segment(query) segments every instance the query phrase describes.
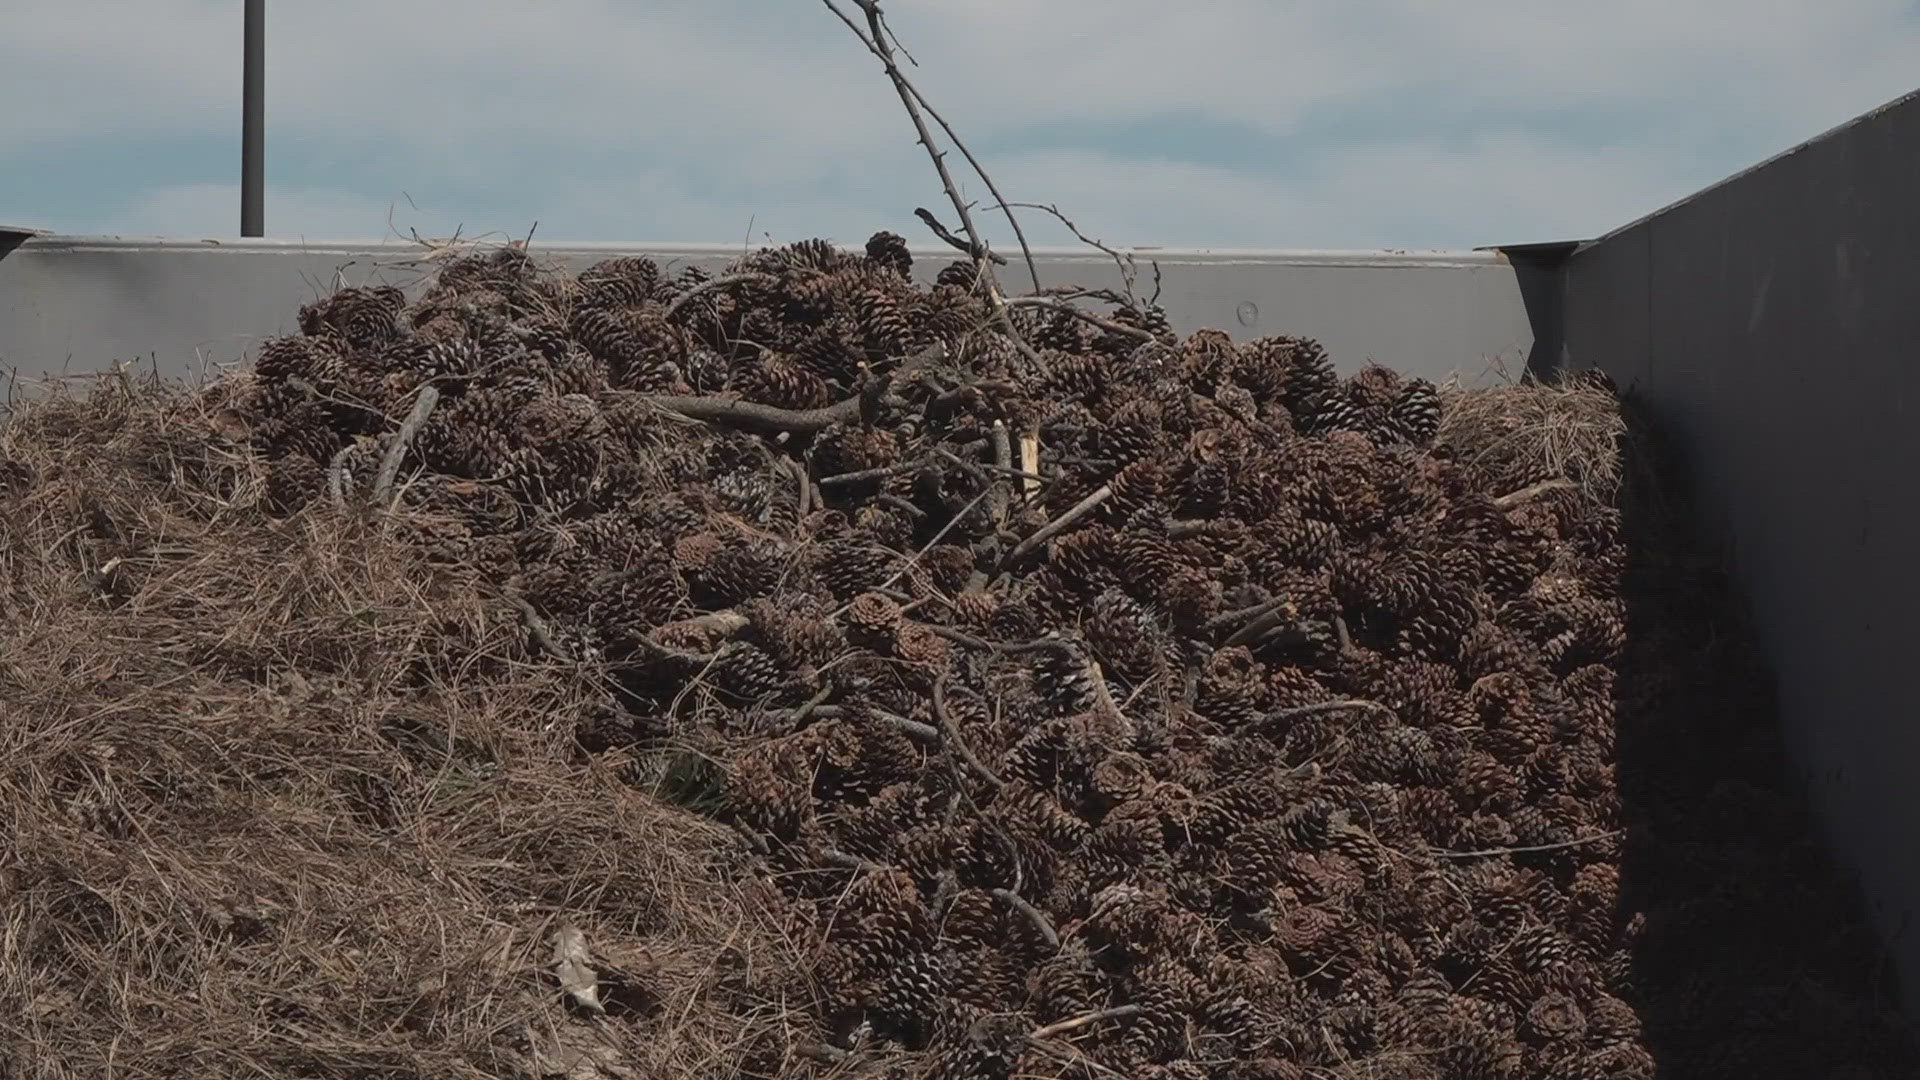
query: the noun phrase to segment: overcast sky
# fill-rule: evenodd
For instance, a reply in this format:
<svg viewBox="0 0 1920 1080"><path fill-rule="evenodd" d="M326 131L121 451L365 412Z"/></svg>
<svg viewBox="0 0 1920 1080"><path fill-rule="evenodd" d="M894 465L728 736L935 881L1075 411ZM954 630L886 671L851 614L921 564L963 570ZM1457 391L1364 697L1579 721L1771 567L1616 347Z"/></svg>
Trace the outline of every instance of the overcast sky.
<svg viewBox="0 0 1920 1080"><path fill-rule="evenodd" d="M1060 203L1088 230L1117 243L1257 248L1456 247L1589 236L1626 221L1920 86L1920 4L1909 0L1188 0L893 0L890 22L921 65L911 74L978 153L1009 199ZM878 66L818 0L269 0L267 232L277 236L368 238L411 226L426 234L508 232L555 240L783 241L816 235L856 242L878 227L925 239L911 210L943 205L934 176ZM0 222L79 232L228 236L237 233L241 0L0 0ZM1065 239L1037 222L1038 242Z"/></svg>

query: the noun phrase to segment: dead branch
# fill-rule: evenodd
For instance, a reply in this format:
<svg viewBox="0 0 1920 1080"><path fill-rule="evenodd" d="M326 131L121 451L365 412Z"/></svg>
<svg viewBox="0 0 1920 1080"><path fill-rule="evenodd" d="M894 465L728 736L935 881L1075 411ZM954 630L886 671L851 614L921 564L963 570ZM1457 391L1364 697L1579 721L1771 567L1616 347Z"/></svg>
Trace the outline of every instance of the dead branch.
<svg viewBox="0 0 1920 1080"><path fill-rule="evenodd" d="M1011 890L1003 888L996 888L991 891L992 895L1004 901L1027 917L1041 934L1050 949L1057 951L1059 947L1059 935L1045 915L1030 903Z"/></svg>
<svg viewBox="0 0 1920 1080"><path fill-rule="evenodd" d="M1496 509L1508 510L1546 494L1577 487L1572 481L1564 478L1556 478L1537 483L1494 499L1493 504Z"/></svg>
<svg viewBox="0 0 1920 1080"><path fill-rule="evenodd" d="M1396 715L1392 709L1380 703L1361 699L1340 699L1280 710L1267 714L1253 724L1258 727L1328 712L1355 710L1373 711L1391 717Z"/></svg>
<svg viewBox="0 0 1920 1080"><path fill-rule="evenodd" d="M853 397L819 409L789 410L722 396L683 396L632 394L628 392L615 392L612 396L641 401L692 419L728 424L769 433L785 432L799 434L818 432L834 424L857 420L861 416L862 397ZM895 378L944 359L946 352L944 344L936 343L901 362L886 378Z"/></svg>
<svg viewBox="0 0 1920 1080"><path fill-rule="evenodd" d="M923 97L907 78L894 58L878 0L851 0L866 16L868 30L864 31L832 0L822 2L841 20L882 64L915 128L919 143L927 151L972 248L979 279L986 285L990 306L1003 332L1028 360L1039 365L1040 356L1021 336L1010 317L993 271L993 262L986 238L974 222L969 204L961 194L945 163L945 151L938 149L927 127L921 106Z"/></svg>
<svg viewBox="0 0 1920 1080"><path fill-rule="evenodd" d="M1088 237L1078 229L1077 225L1053 204L1012 203L1011 206L1042 211L1054 217L1070 230L1079 241L1106 254L1113 260L1121 275L1130 306L1137 306L1134 287L1137 271L1132 256L1124 256L1099 240Z"/></svg>
<svg viewBox="0 0 1920 1080"><path fill-rule="evenodd" d="M870 480L883 479L924 468L925 462L921 460L916 460L892 465L852 472L837 474L819 479L818 485L822 487L831 487L857 483Z"/></svg>
<svg viewBox="0 0 1920 1080"><path fill-rule="evenodd" d="M708 292L738 284L757 282L771 283L778 280L773 275L755 272L744 272L719 276L696 285L682 293L669 303L663 316L669 320L683 307L694 298Z"/></svg>
<svg viewBox="0 0 1920 1080"><path fill-rule="evenodd" d="M869 709L868 713L876 720L894 727L918 741L936 743L942 741L939 729L921 722L879 710Z"/></svg>
<svg viewBox="0 0 1920 1080"><path fill-rule="evenodd" d="M945 688L947 676L944 672L933 681L931 705L940 730L944 735L948 746L978 775L996 788L1002 786L1002 782L994 772L978 759L966 743L945 705Z"/></svg>
<svg viewBox="0 0 1920 1080"><path fill-rule="evenodd" d="M1281 597L1263 603L1217 615L1207 621L1205 628L1209 633L1239 624L1249 619L1257 618L1289 603L1289 598Z"/></svg>
<svg viewBox="0 0 1920 1080"><path fill-rule="evenodd" d="M1044 296L1010 297L1006 302L1009 306L1042 307L1064 312L1108 332L1123 335L1149 343L1155 340L1154 336L1147 330L1118 323L1102 318L1057 298Z"/></svg>
<svg viewBox="0 0 1920 1080"><path fill-rule="evenodd" d="M952 233L931 211L925 208L916 208L914 214L940 239L972 259L984 257L993 261L997 265L1006 265L1007 261L1005 257L986 249L978 244L961 238Z"/></svg>
<svg viewBox="0 0 1920 1080"><path fill-rule="evenodd" d="M810 504L812 485L806 465L798 460L786 458L789 469L796 476L797 488L796 528L803 526L811 509Z"/></svg>
<svg viewBox="0 0 1920 1080"><path fill-rule="evenodd" d="M512 596L508 598L519 611L528 629L530 635L539 647L555 658L570 664L573 660L569 652L559 645L548 626L531 603L525 597Z"/></svg>
<svg viewBox="0 0 1920 1080"><path fill-rule="evenodd" d="M1607 840L1623 835L1624 830L1613 830L1557 843L1522 847L1513 847L1461 852L1432 852L1432 857L1438 859L1459 859L1485 857L1496 857L1505 855L1554 851Z"/></svg>
<svg viewBox="0 0 1920 1080"><path fill-rule="evenodd" d="M1274 605L1241 627L1226 639L1223 646L1230 647L1251 641L1264 635L1284 623L1297 619L1297 613L1290 601L1283 598L1281 603Z"/></svg>
<svg viewBox="0 0 1920 1080"><path fill-rule="evenodd" d="M354 447L350 444L335 453L330 461L328 471L328 488L332 502L337 509L346 509L345 486L345 460L348 452Z"/></svg>
<svg viewBox="0 0 1920 1080"><path fill-rule="evenodd" d="M1040 288L1036 264L1027 240L1016 216L999 191L997 186L953 128L934 108L916 86L909 84L909 88L922 107L939 125L987 188L990 195L998 202L1021 249L1034 288L1037 292ZM894 36L894 45L905 54L905 49Z"/></svg>
<svg viewBox="0 0 1920 1080"><path fill-rule="evenodd" d="M1019 543L1003 562L1003 566L1009 566L1028 553L1071 526L1106 501L1113 493L1112 485L1104 485L1058 517Z"/></svg>
<svg viewBox="0 0 1920 1080"><path fill-rule="evenodd" d="M1031 1040L1039 1040L1049 1038L1106 1020L1129 1018L1137 1015L1144 1010L1140 1005L1123 1005L1085 1014L1072 1018L1056 1022L1037 1029L1028 1036Z"/></svg>
<svg viewBox="0 0 1920 1080"><path fill-rule="evenodd" d="M377 474L373 495L375 501L391 508L393 499L392 492L401 464L412 443L437 406L440 395L436 386L429 384L420 388L413 407L385 454Z"/></svg>

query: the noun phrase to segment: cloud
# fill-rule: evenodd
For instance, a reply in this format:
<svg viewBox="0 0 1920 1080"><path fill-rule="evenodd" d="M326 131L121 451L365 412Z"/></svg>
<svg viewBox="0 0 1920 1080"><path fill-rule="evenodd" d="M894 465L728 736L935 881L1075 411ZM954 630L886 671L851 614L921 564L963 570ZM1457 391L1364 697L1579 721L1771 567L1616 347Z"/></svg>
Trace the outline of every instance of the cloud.
<svg viewBox="0 0 1920 1080"><path fill-rule="evenodd" d="M897 0L891 23L922 64L911 73L1017 199L1058 202L1113 241L1255 246L1445 246L1590 234L1629 219L1910 89L1920 65L1920 14L1898 0L1734 0L1575 2L1356 0L1343 5L1234 0L1169 5L1160 0ZM410 196L433 225L518 231L536 221L555 239L730 240L765 228L782 237L911 228L914 205L939 206L940 194L879 69L822 4L781 0L338 1L322 5L274 5L269 14L270 230L277 234L382 233L388 205ZM78 5L59 0L12 0L0 57L0 97L36 106L0 111L0 204L11 217L66 229L233 233L234 204L220 205L237 170L240 16L227 0L147 0Z"/></svg>

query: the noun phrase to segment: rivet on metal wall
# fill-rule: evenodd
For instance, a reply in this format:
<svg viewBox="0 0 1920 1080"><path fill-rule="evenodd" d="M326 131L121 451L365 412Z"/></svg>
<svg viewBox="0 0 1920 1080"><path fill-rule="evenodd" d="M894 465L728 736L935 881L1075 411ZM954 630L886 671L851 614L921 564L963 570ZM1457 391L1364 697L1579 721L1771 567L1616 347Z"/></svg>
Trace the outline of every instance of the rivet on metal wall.
<svg viewBox="0 0 1920 1080"><path fill-rule="evenodd" d="M1251 301L1241 302L1236 309L1237 319L1242 326L1251 327L1255 325L1258 319L1259 310L1256 304Z"/></svg>

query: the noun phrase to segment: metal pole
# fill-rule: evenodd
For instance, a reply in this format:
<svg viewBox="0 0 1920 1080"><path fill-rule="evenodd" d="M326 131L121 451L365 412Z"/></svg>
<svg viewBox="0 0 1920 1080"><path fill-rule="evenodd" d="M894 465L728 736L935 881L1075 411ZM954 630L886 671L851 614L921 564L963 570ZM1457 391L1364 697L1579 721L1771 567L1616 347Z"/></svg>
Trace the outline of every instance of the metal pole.
<svg viewBox="0 0 1920 1080"><path fill-rule="evenodd" d="M241 197L241 236L246 237L264 236L265 38L265 0L245 0L244 15L243 102L243 131Z"/></svg>

